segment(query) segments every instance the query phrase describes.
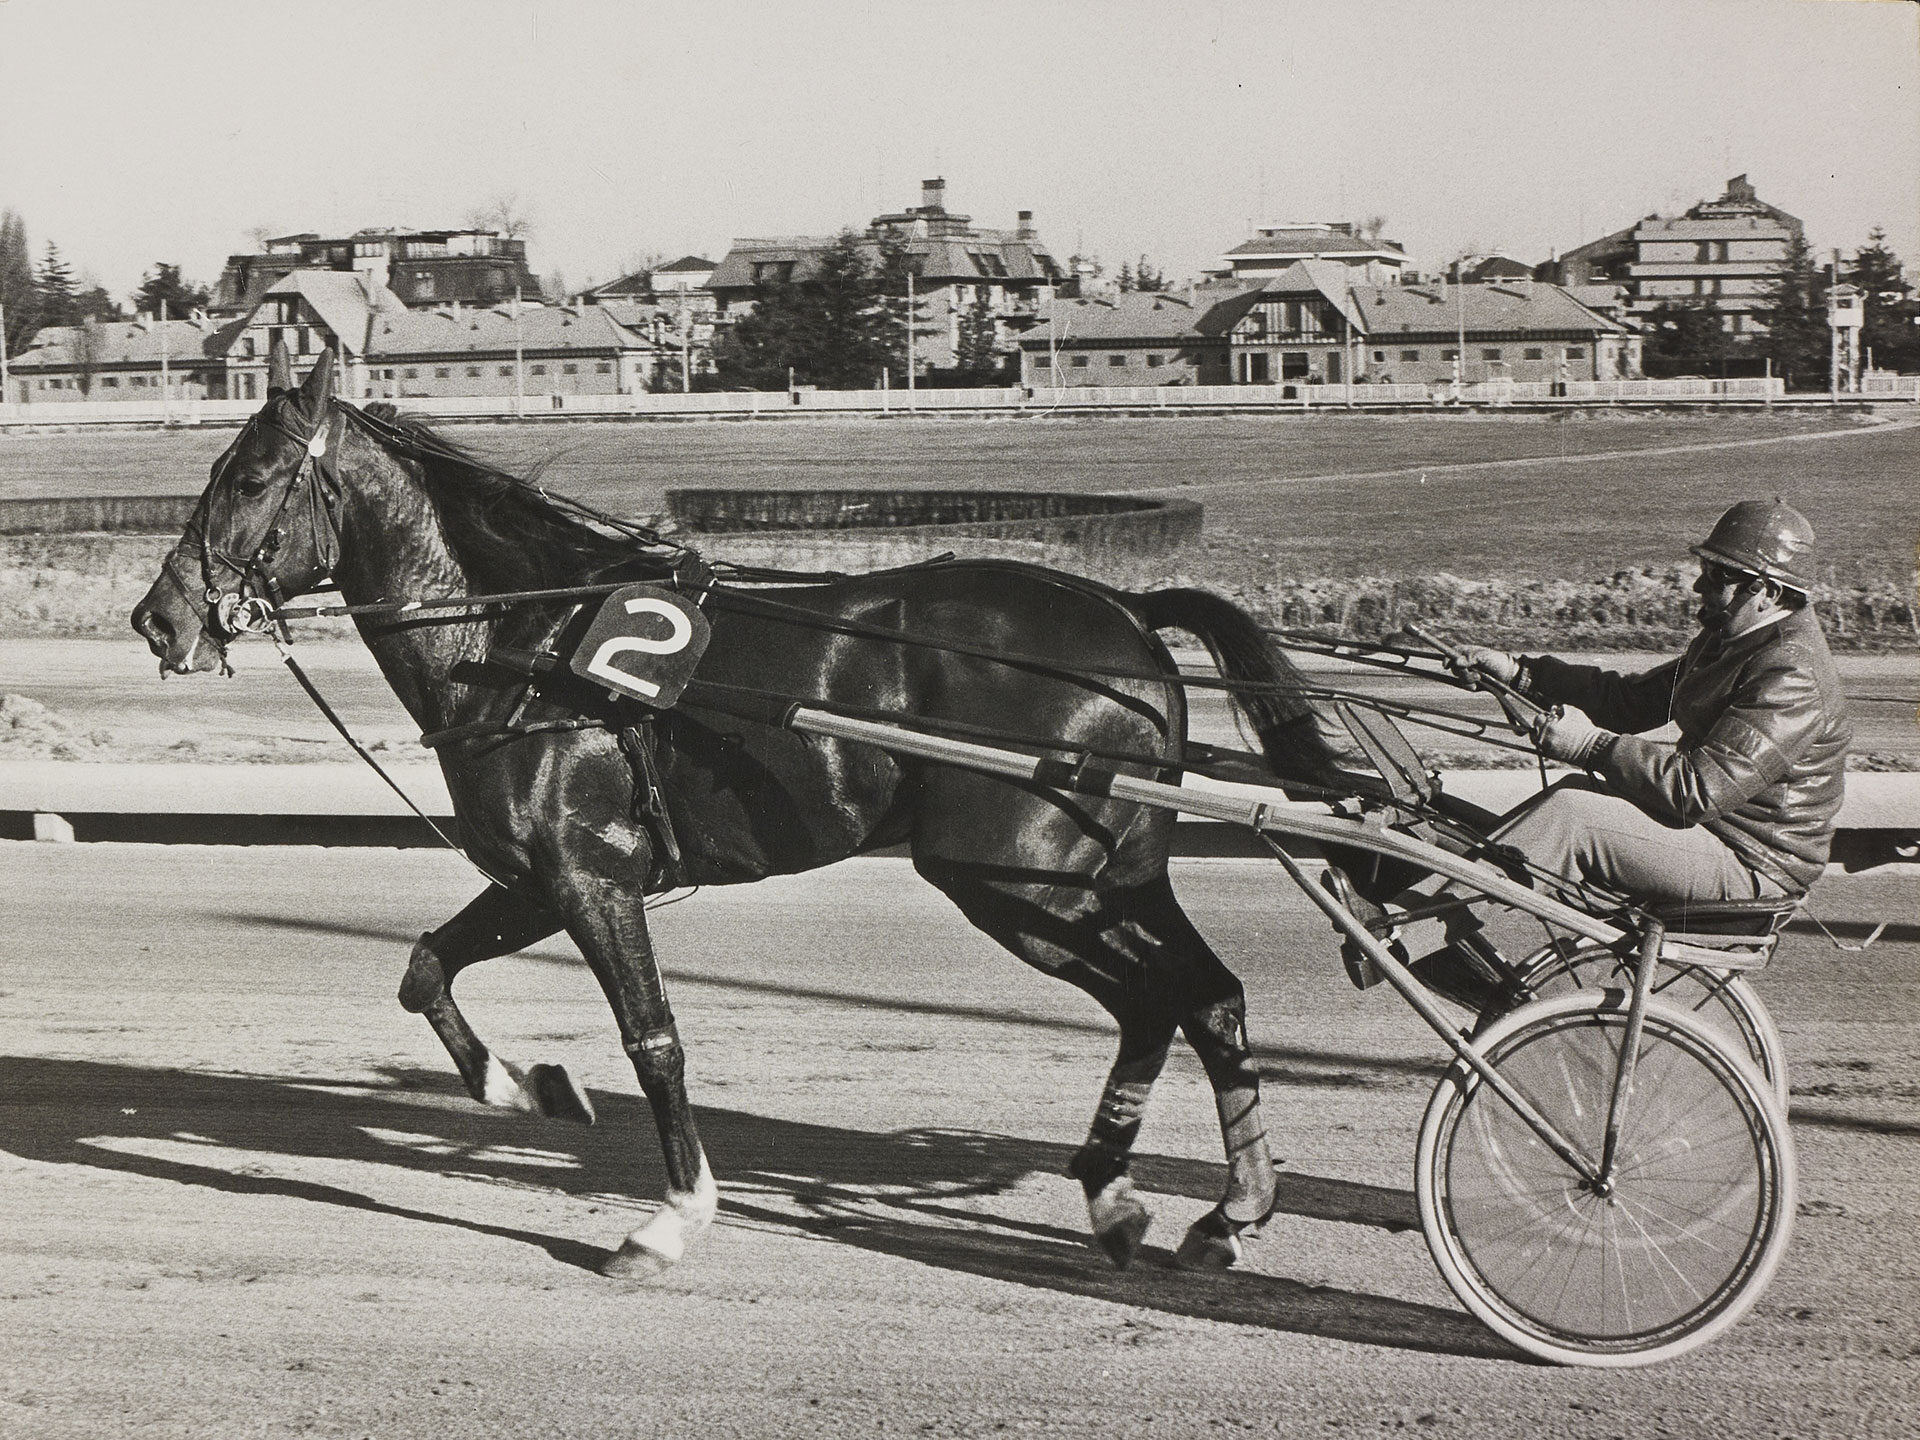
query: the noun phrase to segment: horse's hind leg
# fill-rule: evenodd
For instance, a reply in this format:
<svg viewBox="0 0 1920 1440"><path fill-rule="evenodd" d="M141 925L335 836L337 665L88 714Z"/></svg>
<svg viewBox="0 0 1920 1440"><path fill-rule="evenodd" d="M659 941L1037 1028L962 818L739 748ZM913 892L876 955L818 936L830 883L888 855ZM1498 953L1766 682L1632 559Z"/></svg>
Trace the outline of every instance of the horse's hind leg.
<svg viewBox="0 0 1920 1440"><path fill-rule="evenodd" d="M1197 1052L1214 1091L1229 1168L1222 1202L1190 1229L1175 1260L1194 1268L1223 1268L1239 1258L1239 1235L1263 1222L1272 1209L1276 1185L1259 1106L1258 1083L1245 1037L1243 989L1188 920L1164 875L1125 889L1100 893L1075 874L1058 885L999 879L983 868L922 858L920 871L953 899L970 921L1032 965L1077 984L1112 1014L1120 1028L1119 1049L1087 1137L1067 1168L1086 1194L1094 1243L1120 1267L1127 1266L1138 1250L1150 1219L1129 1178L1130 1157L1154 1082L1164 1066L1175 1029L1182 1029Z"/></svg>
<svg viewBox="0 0 1920 1440"><path fill-rule="evenodd" d="M497 886L491 886L444 925L422 936L414 948L398 996L406 1010L424 1015L448 1051L473 1098L483 1104L591 1124L595 1117L590 1102L562 1066L543 1064L522 1067L500 1059L479 1039L451 997L451 985L458 972L471 964L520 950L558 931L560 920Z"/></svg>

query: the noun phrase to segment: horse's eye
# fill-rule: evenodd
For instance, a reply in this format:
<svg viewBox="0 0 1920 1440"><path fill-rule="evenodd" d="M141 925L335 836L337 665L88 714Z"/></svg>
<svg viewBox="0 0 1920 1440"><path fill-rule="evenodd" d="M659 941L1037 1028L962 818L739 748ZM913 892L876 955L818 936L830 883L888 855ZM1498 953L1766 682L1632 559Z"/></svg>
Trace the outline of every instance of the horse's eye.
<svg viewBox="0 0 1920 1440"><path fill-rule="evenodd" d="M265 490L267 484L263 480L247 478L236 481L236 487L242 496L250 497L257 496Z"/></svg>

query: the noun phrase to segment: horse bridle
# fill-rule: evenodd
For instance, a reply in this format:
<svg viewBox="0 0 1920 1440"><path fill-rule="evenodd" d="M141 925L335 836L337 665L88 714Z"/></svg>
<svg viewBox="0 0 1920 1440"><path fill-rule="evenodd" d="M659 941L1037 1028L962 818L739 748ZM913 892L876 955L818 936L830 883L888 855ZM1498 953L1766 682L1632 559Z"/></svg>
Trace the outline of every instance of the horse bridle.
<svg viewBox="0 0 1920 1440"><path fill-rule="evenodd" d="M342 485L330 453L330 418L305 435L264 409L253 417L222 459L208 489L209 513L205 523L193 522L188 529L198 529L201 593L207 606L206 628L222 644L244 633L266 631L275 624L274 610L286 600L280 586L266 568L287 538L283 523L297 496L304 492L315 555L323 576L330 576L341 552L337 511ZM234 453L255 425L275 430L305 448L305 454L286 482L279 499L251 546L214 543L212 507ZM194 590L176 566L178 549L168 555L165 568L181 591L190 597ZM216 566L223 568L227 579L239 582L230 590L216 579Z"/></svg>

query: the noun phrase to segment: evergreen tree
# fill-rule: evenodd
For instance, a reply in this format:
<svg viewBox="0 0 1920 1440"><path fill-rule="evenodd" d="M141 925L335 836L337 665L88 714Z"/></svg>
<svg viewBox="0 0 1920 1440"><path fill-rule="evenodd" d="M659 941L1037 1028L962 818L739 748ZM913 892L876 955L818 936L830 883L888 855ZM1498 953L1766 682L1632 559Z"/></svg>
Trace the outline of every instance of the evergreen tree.
<svg viewBox="0 0 1920 1440"><path fill-rule="evenodd" d="M1141 292L1162 292L1168 288L1165 272L1151 263L1146 255L1142 254L1134 268L1134 288Z"/></svg>
<svg viewBox="0 0 1920 1440"><path fill-rule="evenodd" d="M841 233L809 270L790 280L765 283L756 290L754 311L739 321L717 347L716 363L726 383L756 389L783 389L789 381L835 389L864 389L874 385L883 368L898 364L905 350L905 325L893 302L905 309L905 246L890 254L883 246L877 260L869 255L870 244L849 230ZM896 298L890 269L899 271L898 294Z"/></svg>
<svg viewBox="0 0 1920 1440"><path fill-rule="evenodd" d="M0 308L4 308L5 325L3 341L7 355L19 354L40 327L37 291L24 223L20 216L11 210L0 211Z"/></svg>
<svg viewBox="0 0 1920 1440"><path fill-rule="evenodd" d="M1129 263L1123 262L1116 278L1116 288L1123 293L1131 292L1136 288L1133 269Z"/></svg>
<svg viewBox="0 0 1920 1440"><path fill-rule="evenodd" d="M1768 282L1753 318L1766 327L1761 349L1771 357L1774 373L1784 377L1788 388L1824 388L1828 380L1830 360L1830 332L1826 313L1827 281L1802 233L1790 239L1787 258L1779 274Z"/></svg>
<svg viewBox="0 0 1920 1440"><path fill-rule="evenodd" d="M142 313L157 317L164 300L168 319L183 319L207 305L209 296L206 287L190 285L182 280L180 266L159 261L133 296L137 309Z"/></svg>
<svg viewBox="0 0 1920 1440"><path fill-rule="evenodd" d="M109 294L104 287L96 283L76 292L73 304L77 323L88 318L103 321L114 321L126 318L123 309Z"/></svg>
<svg viewBox="0 0 1920 1440"><path fill-rule="evenodd" d="M987 287L981 287L978 295L960 317L958 342L954 367L966 378L988 381L993 378L999 364L997 349L998 325Z"/></svg>
<svg viewBox="0 0 1920 1440"><path fill-rule="evenodd" d="M48 240L42 263L35 277L42 326L71 326L77 323L76 288L72 273L54 242Z"/></svg>
<svg viewBox="0 0 1920 1440"><path fill-rule="evenodd" d="M1863 350L1871 353L1875 369L1906 371L1920 368L1920 310L1899 258L1887 245L1884 229L1876 227L1869 232L1868 245L1858 250L1843 277L1864 292L1865 322L1861 339Z"/></svg>
<svg viewBox="0 0 1920 1440"><path fill-rule="evenodd" d="M1713 375L1719 372L1733 345L1718 311L1702 299L1663 302L1646 315L1643 322L1644 345L1642 359L1643 371L1652 379L1686 375Z"/></svg>

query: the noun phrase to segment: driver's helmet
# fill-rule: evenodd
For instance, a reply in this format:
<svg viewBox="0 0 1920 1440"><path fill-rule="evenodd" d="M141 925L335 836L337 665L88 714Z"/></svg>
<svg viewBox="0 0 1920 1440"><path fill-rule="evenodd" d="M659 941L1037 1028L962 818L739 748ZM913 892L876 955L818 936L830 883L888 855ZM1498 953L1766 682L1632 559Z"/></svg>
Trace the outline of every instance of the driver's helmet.
<svg viewBox="0 0 1920 1440"><path fill-rule="evenodd" d="M1802 514L1779 499L1769 500L1744 500L1730 507L1720 518L1706 540L1689 548L1692 555L1767 579L1804 593L1811 589L1809 563L1815 536L1810 522Z"/></svg>

